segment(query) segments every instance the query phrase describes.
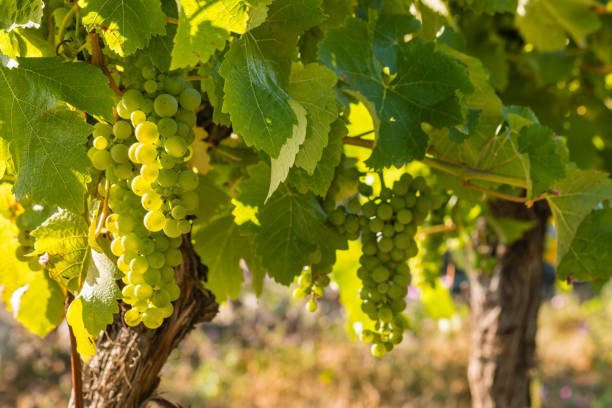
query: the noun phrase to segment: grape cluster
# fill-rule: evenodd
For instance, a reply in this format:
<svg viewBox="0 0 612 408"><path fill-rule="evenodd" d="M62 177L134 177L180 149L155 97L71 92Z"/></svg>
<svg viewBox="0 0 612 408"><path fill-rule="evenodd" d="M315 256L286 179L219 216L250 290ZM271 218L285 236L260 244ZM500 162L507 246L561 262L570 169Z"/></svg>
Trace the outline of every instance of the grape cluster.
<svg viewBox="0 0 612 408"><path fill-rule="evenodd" d="M33 206L31 200L28 198L24 198L20 203L24 211L15 216L15 223L19 231L17 237L16 237L19 244L15 251L15 255L18 260L23 262L27 262L30 269L34 271L38 271L43 269L43 264L41 264L39 255L33 255L34 249L34 241L31 232L38 226L39 222L40 214L43 210L41 206Z"/></svg>
<svg viewBox="0 0 612 408"><path fill-rule="evenodd" d="M195 109L201 104L201 93L190 86L178 75L158 73L152 65L139 61L124 82L128 87L115 108L120 119L113 124L98 123L94 126L92 146L88 153L94 168L104 172L110 187L108 193L108 205L112 212L106 220L106 229L115 236L111 244L111 252L118 257L117 266L124 274L123 300L133 307L123 316L127 325L134 326L142 322L147 328L158 328L173 312L172 302L179 297L180 291L174 276L174 268L182 262L180 247L183 235L191 231L190 217L198 210L199 198L196 190L200 177L186 166L192 151L190 146L195 137L193 129L196 123Z"/></svg>
<svg viewBox="0 0 612 408"><path fill-rule="evenodd" d="M383 186L378 196L372 197L372 188L362 183L358 188L362 196L370 196L369 200L362 204L358 198L354 197L348 201L346 207L340 206L332 210L331 200L326 199L323 206L328 213L328 221L349 239L362 239L362 254L357 274L362 282L362 288L359 295L362 301L362 309L375 323L375 330L364 330L361 337L364 342L373 343L371 351L374 356L380 357L402 341L405 323L400 316L406 306L404 299L411 277L407 260L418 253L418 248L414 238L417 231L417 226L424 222L431 209L440 208L442 197L433 194L423 177L413 177L405 172L394 184L392 189Z"/></svg>
<svg viewBox="0 0 612 408"><path fill-rule="evenodd" d="M307 296L311 297L306 306L309 312L315 312L318 307L316 300L323 296L325 288L330 284L331 280L329 274L332 270L333 264L324 260L320 249L317 249L309 255L310 266L303 269L297 280L298 286L293 293L294 299L301 299Z"/></svg>

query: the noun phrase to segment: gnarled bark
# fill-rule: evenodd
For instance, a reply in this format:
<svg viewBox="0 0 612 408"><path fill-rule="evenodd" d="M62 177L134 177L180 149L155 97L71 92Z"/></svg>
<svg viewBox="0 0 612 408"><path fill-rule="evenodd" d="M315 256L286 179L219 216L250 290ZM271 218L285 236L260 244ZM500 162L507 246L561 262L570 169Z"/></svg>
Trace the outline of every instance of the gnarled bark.
<svg viewBox="0 0 612 408"><path fill-rule="evenodd" d="M474 408L514 408L530 406L529 388L531 372L535 365L536 334L538 310L541 302L541 283L543 267L542 261L546 224L549 213L547 204L540 202L530 209L523 204L499 201L490 204L494 216L526 221L533 220L537 224L519 240L508 246L501 244L483 222L476 230L474 244L487 246L489 255L497 257L497 264L491 274L481 271L470 271L470 301L472 312L471 349L468 375Z"/></svg>
<svg viewBox="0 0 612 408"><path fill-rule="evenodd" d="M159 373L171 352L194 327L198 323L212 320L217 313L218 306L213 295L202 287L201 282L206 276L207 269L201 264L186 236L182 246L183 264L176 269L177 284L181 287L181 295L174 303L174 314L159 328L155 330L146 329L140 325L136 327L127 327L122 321L120 316L116 317L115 321L97 341L98 351L83 368L84 377L83 381L85 406L93 408L132 408L146 405L146 401L155 401L167 406L175 406L154 394L159 382Z"/></svg>

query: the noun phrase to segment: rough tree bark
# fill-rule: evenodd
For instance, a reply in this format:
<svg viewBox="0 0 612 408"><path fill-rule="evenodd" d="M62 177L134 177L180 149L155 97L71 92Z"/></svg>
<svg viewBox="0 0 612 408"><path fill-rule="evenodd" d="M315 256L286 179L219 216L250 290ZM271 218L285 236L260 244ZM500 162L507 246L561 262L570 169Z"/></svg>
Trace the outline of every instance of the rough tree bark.
<svg viewBox="0 0 612 408"><path fill-rule="evenodd" d="M497 257L497 264L492 274L480 271L470 271L470 301L472 313L471 348L468 375L474 408L514 408L530 406L530 380L535 364L537 317L541 299L542 260L546 225L549 212L546 202L539 202L531 208L519 203L497 201L490 204L493 216L524 220L534 220L537 224L519 240L508 246L502 245L483 220L477 226L473 241L476 246L484 247L487 254Z"/></svg>
<svg viewBox="0 0 612 408"><path fill-rule="evenodd" d="M148 402L154 401L163 406L176 406L155 393L159 380L159 373L171 352L194 327L198 323L212 320L217 313L218 306L213 295L202 287L201 281L206 278L206 268L201 264L191 245L189 238L184 237L182 246L183 262L176 270L177 283L181 288L180 298L174 302L175 313L157 330L150 330L143 327L127 327L118 316L115 321L97 341L98 351L83 368L83 381L85 406L91 408L132 408L146 406Z"/></svg>

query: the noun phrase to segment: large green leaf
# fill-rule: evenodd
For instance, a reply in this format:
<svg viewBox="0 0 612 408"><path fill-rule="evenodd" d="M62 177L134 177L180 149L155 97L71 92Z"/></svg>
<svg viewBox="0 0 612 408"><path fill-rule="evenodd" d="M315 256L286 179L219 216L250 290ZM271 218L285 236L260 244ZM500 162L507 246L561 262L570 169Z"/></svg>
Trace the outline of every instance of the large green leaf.
<svg viewBox="0 0 612 408"><path fill-rule="evenodd" d="M307 125L306 110L296 101L290 99L289 103L293 109L298 121L297 125L294 125L293 134L282 147L280 152L277 158L272 158L270 165L271 170L269 190L266 199L268 199L277 189L282 182L287 178L290 169L293 165L301 145L303 144L306 137Z"/></svg>
<svg viewBox="0 0 612 408"><path fill-rule="evenodd" d="M121 298L121 292L115 280L122 277L114 262L104 254L91 249L89 253L89 262L85 279L79 293L69 306L66 317L68 324L72 327L77 343L77 349L85 361L95 354L96 348L94 340L107 325L113 322L113 315L120 311L116 300Z"/></svg>
<svg viewBox="0 0 612 408"><path fill-rule="evenodd" d="M570 277L580 280L588 280L608 278L612 276L612 270L610 266L612 262L612 208L595 210L586 217L577 230L569 251L563 258L559 264L557 269L559 276L563 279Z"/></svg>
<svg viewBox="0 0 612 408"><path fill-rule="evenodd" d="M328 135L331 123L336 119L338 114L336 101L337 94L333 87L336 83L337 77L331 70L319 64L313 63L305 66L293 65L288 87L288 94L300 103L307 111L308 124L306 138L295 159L295 165L305 170L312 175L319 161L328 142Z"/></svg>
<svg viewBox="0 0 612 408"><path fill-rule="evenodd" d="M323 20L324 16L320 8L320 1L288 0L278 0L269 7L267 22L259 27L244 34L239 40L233 41L219 69L219 73L224 80L224 94L223 111L230 114L233 130L242 136L247 144L265 152L273 158L278 157L282 146L293 134L293 126L297 123L297 119L289 102L290 98L286 89L292 60L297 52L297 44L298 34ZM279 43L278 38L284 39Z"/></svg>
<svg viewBox="0 0 612 408"><path fill-rule="evenodd" d="M64 306L65 296L57 282L49 277L46 270L36 272L30 271L30 279L26 285L15 290L12 295L10 301L14 317L21 323L31 332L39 336L43 337L56 327L63 320L65 312Z"/></svg>
<svg viewBox="0 0 612 408"><path fill-rule="evenodd" d="M558 191L558 195L550 195L547 199L554 217L557 234L557 250L556 261L558 266L563 264L565 256L570 256L570 259L581 260L584 256L577 252L587 249L580 243L580 239L576 242L577 231L587 216L592 212L593 208L605 200L612 200L612 182L605 173L599 172L573 169L575 170L568 170L565 178L554 184L553 189ZM593 227L587 226L583 231L589 231ZM608 246L612 241L607 241ZM575 248L574 244L579 244Z"/></svg>
<svg viewBox="0 0 612 408"><path fill-rule="evenodd" d="M78 285L87 260L88 248L88 226L83 216L65 210L61 210L48 219L31 234L35 237L35 250L38 255L47 252L51 257L52 263L51 276L64 286L72 290L78 290Z"/></svg>
<svg viewBox="0 0 612 408"><path fill-rule="evenodd" d="M174 39L174 47L172 51L171 69L194 66L199 62L206 63L216 50L223 49L232 33L242 34L263 22L270 0L255 1L235 0L182 0L179 15L179 21L177 33Z"/></svg>
<svg viewBox="0 0 612 408"><path fill-rule="evenodd" d="M242 269L240 265L240 261L248 251L250 243L245 237L241 236L239 226L235 224L233 215L229 214L221 216L213 220L208 226L196 230L193 235L195 242L194 248L201 260L208 268L207 280L204 286L213 292L218 302L224 302L227 298L236 299L240 293L244 278Z"/></svg>
<svg viewBox="0 0 612 408"><path fill-rule="evenodd" d="M122 56L132 54L138 49L145 48L153 35L163 35L165 31L165 16L162 10L160 0L81 0L80 5L82 9L82 20L89 30L98 29L105 41L113 51Z"/></svg>
<svg viewBox="0 0 612 408"><path fill-rule="evenodd" d="M348 88L366 101L374 120L377 136L375 146L367 163L375 169L393 165L400 166L409 161L423 158L428 144L428 136L421 128L421 122L426 122L438 127L454 126L464 121L456 91L471 92L472 88L465 70L457 61L434 49L434 44L417 39L398 45L397 62L397 76L387 80L383 76L382 65L374 56L372 30L365 21L353 18L343 28L328 30L325 40L319 44L319 57L321 62L334 70L339 77L348 84Z"/></svg>
<svg viewBox="0 0 612 408"><path fill-rule="evenodd" d="M296 166L291 169L289 175L288 180L290 184L303 194L311 191L316 195L323 197L325 196L334 178L336 167L340 164L343 147L342 138L346 136L348 131L342 119L338 119L331 125L331 129L328 137L329 141L322 153L322 157L318 162L312 175L308 174L307 171Z"/></svg>
<svg viewBox="0 0 612 408"><path fill-rule="evenodd" d="M287 285L291 283L294 277L298 275L304 265L308 264L308 254L318 246L322 246L331 249L341 249L346 248L346 241L325 225L325 214L314 196L310 194L305 195L297 194L285 186L281 186L263 208L259 210L259 219L261 226L257 239L258 252L261 253L263 265L277 282Z"/></svg>
<svg viewBox="0 0 612 408"><path fill-rule="evenodd" d="M522 128L516 141L519 153L528 155L529 166L530 184L528 191L528 197L538 196L552 186L555 181L562 179L565 175L565 165L558 151L560 140L555 140L554 132L549 128L539 124L535 124Z"/></svg>
<svg viewBox="0 0 612 408"><path fill-rule="evenodd" d="M587 35L597 30L602 25L593 9L598 3L592 0L529 0L522 3L518 8L516 20L517 25L526 40L532 43L541 51L556 51L566 48L567 33L579 45Z"/></svg>
<svg viewBox="0 0 612 408"><path fill-rule="evenodd" d="M83 63L67 63L58 58L39 58L33 59L19 59L19 67L11 69L0 67L0 98L5 102L0 105L0 138L9 143L18 178L14 191L20 199L27 194L31 194L35 201L42 204L55 205L80 211L83 204L84 184L87 179L89 161L85 153L85 142L91 127L83 121L79 114L57 105L58 99L90 113L112 118L112 94L107 85L107 80L98 69Z"/></svg>
<svg viewBox="0 0 612 408"><path fill-rule="evenodd" d="M43 0L3 0L0 4L0 30L10 30L16 27L29 27L36 26L40 23L43 13Z"/></svg>

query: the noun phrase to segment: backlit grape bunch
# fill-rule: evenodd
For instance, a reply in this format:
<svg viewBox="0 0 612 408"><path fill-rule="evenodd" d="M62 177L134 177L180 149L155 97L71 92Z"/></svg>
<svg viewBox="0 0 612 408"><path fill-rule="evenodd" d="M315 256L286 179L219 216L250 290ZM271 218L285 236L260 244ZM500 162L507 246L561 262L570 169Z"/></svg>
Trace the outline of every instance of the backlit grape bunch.
<svg viewBox="0 0 612 408"><path fill-rule="evenodd" d="M103 172L110 183L108 203L112 213L106 220L106 227L114 236L111 246L112 253L118 257L117 266L124 274L123 301L132 306L124 315L125 323L133 327L141 322L148 328L158 328L173 312L172 302L179 297L179 288L175 281L174 268L182 262L180 247L183 235L191 231L189 216L195 214L200 202L196 190L200 177L187 167L186 163L192 152L190 146L195 137L193 129L196 123L195 112L201 102L200 92L188 85L180 75L158 73L152 65L139 60L125 76L122 84L127 87L116 107L119 118L114 124L99 123L94 126L93 145L88 154L94 167Z"/></svg>
<svg viewBox="0 0 612 408"><path fill-rule="evenodd" d="M297 281L299 287L294 290L293 294L294 298L299 299L310 296L309 300L306 307L309 312L315 312L318 307L317 300L323 296L325 288L330 284L331 280L329 276L333 268L333 264L323 260L321 249L317 249L309 255L309 259L310 265L303 269Z"/></svg>
<svg viewBox="0 0 612 408"><path fill-rule="evenodd" d="M400 315L406 307L405 297L411 277L407 260L419 252L414 238L417 231L417 226L422 224L431 210L440 207L442 198L433 194L422 176L414 178L406 172L394 184L392 189L383 187L379 195L372 198L372 190L370 186L362 185L358 188L363 196L370 196L367 202L361 204L358 198L354 197L347 202L347 207L340 206L329 213L329 222L333 225L349 239L361 238L362 246L362 254L357 274L363 283L359 295L362 301L362 309L375 323L375 330L363 330L362 341L373 343L371 351L374 356L380 357L403 340L404 322Z"/></svg>

